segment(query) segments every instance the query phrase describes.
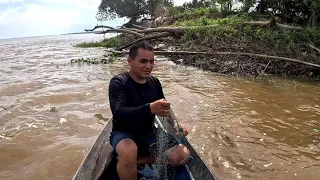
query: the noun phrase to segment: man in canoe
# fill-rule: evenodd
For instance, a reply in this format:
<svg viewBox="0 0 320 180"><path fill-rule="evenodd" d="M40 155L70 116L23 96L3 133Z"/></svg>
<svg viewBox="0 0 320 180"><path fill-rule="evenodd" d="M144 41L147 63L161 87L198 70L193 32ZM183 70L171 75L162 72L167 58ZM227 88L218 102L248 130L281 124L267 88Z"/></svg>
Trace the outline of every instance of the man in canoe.
<svg viewBox="0 0 320 180"><path fill-rule="evenodd" d="M156 141L157 137L154 131L154 121L155 115L162 116L169 116L170 110L170 103L165 100L161 84L157 78L151 75L154 65L154 48L145 42L141 42L133 45L130 50L127 60L130 67L129 71L117 75L111 79L109 86L109 97L110 105L113 116L113 129L110 137L110 141L119 158L117 169L118 174L121 180L137 180L137 164L142 163L152 163L153 159L151 157L149 150L151 143ZM174 166L184 165L188 162L189 153L188 149L177 141L172 147L167 150L168 154L168 164ZM184 137L188 134L188 130L180 124Z"/></svg>

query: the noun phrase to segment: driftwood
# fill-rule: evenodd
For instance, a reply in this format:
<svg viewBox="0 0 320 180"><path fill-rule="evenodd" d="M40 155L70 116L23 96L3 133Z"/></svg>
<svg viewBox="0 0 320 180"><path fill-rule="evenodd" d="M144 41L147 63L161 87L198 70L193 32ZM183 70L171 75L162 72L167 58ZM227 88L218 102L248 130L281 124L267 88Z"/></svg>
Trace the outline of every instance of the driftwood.
<svg viewBox="0 0 320 180"><path fill-rule="evenodd" d="M316 47L312 44L308 44L308 46L320 54L320 49Z"/></svg>
<svg viewBox="0 0 320 180"><path fill-rule="evenodd" d="M187 28L188 29L193 28L191 27L160 27L158 28L148 28L143 30L137 31L140 33L146 33L161 32L170 32L183 34Z"/></svg>
<svg viewBox="0 0 320 180"><path fill-rule="evenodd" d="M268 27L284 29L289 30L303 30L303 28L299 27L293 26L277 23L275 16L274 16L270 19L272 20L266 21L251 21L249 22L239 23L240 25L243 24L248 24L253 26Z"/></svg>
<svg viewBox="0 0 320 180"><path fill-rule="evenodd" d="M134 24L132 24L132 27L138 29L143 30L147 28L145 27Z"/></svg>
<svg viewBox="0 0 320 180"><path fill-rule="evenodd" d="M86 32L91 31L93 31L99 28L105 28L112 29L116 29L114 27L102 25L98 25L96 26L92 29L85 29Z"/></svg>
<svg viewBox="0 0 320 180"><path fill-rule="evenodd" d="M295 59L283 57L275 56L264 55L260 54L244 53L238 52L240 53L232 52L198 52L180 51L155 51L153 52L157 55L195 55L199 54L206 55L229 55L244 56L257 57L264 58L272 60L283 60L285 61L297 63L307 65L311 67L318 68L320 69L320 65L303 61ZM124 54L128 54L128 51L111 51L111 53L117 54L119 55Z"/></svg>
<svg viewBox="0 0 320 180"><path fill-rule="evenodd" d="M137 25L130 23L130 26L125 26L128 27L132 27L130 28L115 28L108 26L96 26L92 29L87 29L84 31L93 31L99 28L109 28L106 30L98 33L101 34L118 32L116 33L126 33L134 35L140 38L123 46L117 49L118 50L122 50L128 47L137 42L143 41L144 40L148 40L166 37L175 36L182 36L185 32L187 30L198 28L202 28L219 26L223 26L224 25L219 25L199 26L177 27L167 27L151 28L147 28ZM297 30L302 30L302 28L279 24L276 21L275 17L274 17L269 21L254 21L235 24L238 25L242 25L249 24L253 26L268 27L277 27L286 29ZM154 34L149 34L152 33Z"/></svg>
<svg viewBox="0 0 320 180"><path fill-rule="evenodd" d="M144 37L144 35L140 33L139 33L136 31L134 31L126 29L110 29L106 30L100 33L102 34L111 33L109 32L125 33L132 34L138 37Z"/></svg>
<svg viewBox="0 0 320 180"><path fill-rule="evenodd" d="M164 33L160 33L152 35L148 35L138 39L123 46L117 49L117 50L121 50L126 48L132 45L133 44L144 40L155 39L163 37L168 37L174 35L173 33L167 32L162 32Z"/></svg>
<svg viewBox="0 0 320 180"><path fill-rule="evenodd" d="M137 25L133 24L129 24L131 28L115 28L108 26L96 26L92 29L85 29L85 31L94 31L95 29L102 28L107 28L109 29L98 33L101 34L110 33L114 32L127 33L132 34L138 37L142 38L135 41L131 43L129 43L130 45L134 43L134 42L138 42L144 39L154 39L162 37L176 36L178 35L179 36L183 35L186 30L188 30L198 28L202 28L219 26L223 26L224 25L215 24L217 25L199 26L177 27L167 27L151 28L147 28ZM281 24L277 23L275 17L271 17L273 18L269 21L256 21L244 22L236 24L234 25L247 25L263 27L269 27L285 29L292 30L304 30L300 27L298 27ZM143 34L148 34L151 33L160 33L158 34L149 35L145 35ZM118 49L121 50L127 47L129 47L127 45Z"/></svg>

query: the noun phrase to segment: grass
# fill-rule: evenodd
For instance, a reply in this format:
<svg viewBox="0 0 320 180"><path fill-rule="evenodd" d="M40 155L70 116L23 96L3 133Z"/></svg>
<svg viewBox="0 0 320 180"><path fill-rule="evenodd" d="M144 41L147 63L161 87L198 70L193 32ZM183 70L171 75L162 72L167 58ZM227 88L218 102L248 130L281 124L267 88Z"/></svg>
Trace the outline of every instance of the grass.
<svg viewBox="0 0 320 180"><path fill-rule="evenodd" d="M301 44L305 44L312 43L319 46L320 33L320 29L312 28L307 28L301 31L297 31L278 29L272 29L268 27L254 27L250 25L236 25L242 22L250 21L250 18L247 16L239 16L235 15L227 18L210 19L203 17L196 19L190 20L186 20L175 22L173 26L196 26L187 31L183 37L183 42L193 41L202 42L200 41L211 42L215 42L217 39L229 41L230 39L234 40L238 42L259 42L267 46L276 48L277 51L279 48L288 53L294 53L299 48Z"/></svg>
<svg viewBox="0 0 320 180"><path fill-rule="evenodd" d="M121 40L119 36L115 36L115 37L110 38L102 40L103 41L97 42L88 42L77 44L76 47L83 48L97 47L101 47L112 48L119 47L120 45Z"/></svg>
<svg viewBox="0 0 320 180"><path fill-rule="evenodd" d="M239 15L241 16L236 15L225 18L222 18L212 19L204 17L196 18L198 19L188 20L178 21L173 24L173 26L184 26L182 27L189 26L199 26L218 25L230 25L239 23L247 21L250 21L250 19L248 16L244 15Z"/></svg>
<svg viewBox="0 0 320 180"><path fill-rule="evenodd" d="M240 47L244 44L257 43L263 44L265 46L287 53L294 54L301 45L302 44L312 43L319 47L320 43L320 29L312 28L307 28L301 31L297 31L277 29L272 29L268 27L255 27L248 25L238 25L244 22L251 21L252 19L250 15L234 15L223 18L216 18L214 19L196 15L203 15L209 13L218 13L219 11L215 8L200 8L189 10L182 9L178 7L174 7L177 14L182 17L188 15L200 18L186 20L183 18L174 22L171 26L180 26L184 27L197 26L197 27L189 29L182 38L185 43L194 46L200 42L207 42L211 43L220 42L216 40L220 40L230 42L231 39L236 44L230 44L230 46L236 47ZM118 47L126 41L128 41L120 35L112 38L106 39L100 42L93 42L78 44L77 47L87 48L88 47L99 47L114 48ZM194 42L192 44L188 41Z"/></svg>
<svg viewBox="0 0 320 180"><path fill-rule="evenodd" d="M96 58L90 58L84 59L83 57L81 58L75 59L71 59L71 63L79 63L96 64L106 64L111 63L115 61L117 59L115 54L109 54L105 55L102 56L106 57L99 60Z"/></svg>
<svg viewBox="0 0 320 180"><path fill-rule="evenodd" d="M182 17L185 16L201 16L207 14L215 13L219 13L220 11L215 7L207 7L195 8L190 10L186 10L182 7L171 7L173 8L169 9L169 17L176 16Z"/></svg>

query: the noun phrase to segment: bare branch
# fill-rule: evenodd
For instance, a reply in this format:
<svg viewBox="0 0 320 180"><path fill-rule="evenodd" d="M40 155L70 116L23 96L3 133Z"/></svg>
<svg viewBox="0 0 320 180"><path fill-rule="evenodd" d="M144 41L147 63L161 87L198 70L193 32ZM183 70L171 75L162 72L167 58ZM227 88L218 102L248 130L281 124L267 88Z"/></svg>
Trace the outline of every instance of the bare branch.
<svg viewBox="0 0 320 180"><path fill-rule="evenodd" d="M148 29L137 31L140 33L145 33L160 32L167 32L180 33L184 33L185 30L189 28L183 27L161 27L159 28L146 28Z"/></svg>
<svg viewBox="0 0 320 180"><path fill-rule="evenodd" d="M309 44L308 46L320 54L320 49L314 46L313 44Z"/></svg>
<svg viewBox="0 0 320 180"><path fill-rule="evenodd" d="M277 23L277 27L278 27L282 29L297 30L303 30L303 28L299 27L291 26Z"/></svg>
<svg viewBox="0 0 320 180"><path fill-rule="evenodd" d="M116 29L114 27L102 25L98 25L96 26L92 29L85 29L86 32L91 31L93 31L99 28L105 28L112 29Z"/></svg>
<svg viewBox="0 0 320 180"><path fill-rule="evenodd" d="M132 28L133 26L134 28L142 30L146 29L147 28L134 24L132 24Z"/></svg>
<svg viewBox="0 0 320 180"><path fill-rule="evenodd" d="M163 37L167 37L172 36L175 34L168 32L164 32L162 33L151 35L143 36L145 37L141 38L137 39L137 40L127 44L117 49L120 50L124 49L132 45L133 44L144 40L155 39Z"/></svg>
<svg viewBox="0 0 320 180"><path fill-rule="evenodd" d="M247 56L264 58L269 59L278 60L282 60L306 65L317 68L320 68L320 65L303 61L295 59L283 57L276 56L272 56L259 54L245 53L227 52L198 52L180 51L155 51L154 53L157 55L195 55L199 54L208 55L230 55ZM129 52L127 51L112 51L112 53L119 54L126 54Z"/></svg>
<svg viewBox="0 0 320 180"><path fill-rule="evenodd" d="M112 32L116 32L125 33L132 34L139 37L144 37L144 35L137 32L126 29L111 29L101 32L101 34L104 34Z"/></svg>

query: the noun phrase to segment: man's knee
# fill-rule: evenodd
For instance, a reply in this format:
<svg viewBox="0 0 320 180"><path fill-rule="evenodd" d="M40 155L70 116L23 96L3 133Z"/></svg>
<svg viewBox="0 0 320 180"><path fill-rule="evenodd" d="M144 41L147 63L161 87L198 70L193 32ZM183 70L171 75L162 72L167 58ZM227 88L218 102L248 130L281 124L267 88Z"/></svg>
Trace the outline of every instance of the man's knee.
<svg viewBox="0 0 320 180"><path fill-rule="evenodd" d="M120 161L122 161L122 160L128 164L130 164L129 165L137 162L137 158L138 150L136 143L132 140L127 138L128 139L124 139L119 142L116 147L116 151L119 157Z"/></svg>
<svg viewBox="0 0 320 180"><path fill-rule="evenodd" d="M170 149L169 148L168 155L168 160L170 165L184 165L188 163L190 159L189 156L190 155L188 150L184 145L180 144L179 145Z"/></svg>

